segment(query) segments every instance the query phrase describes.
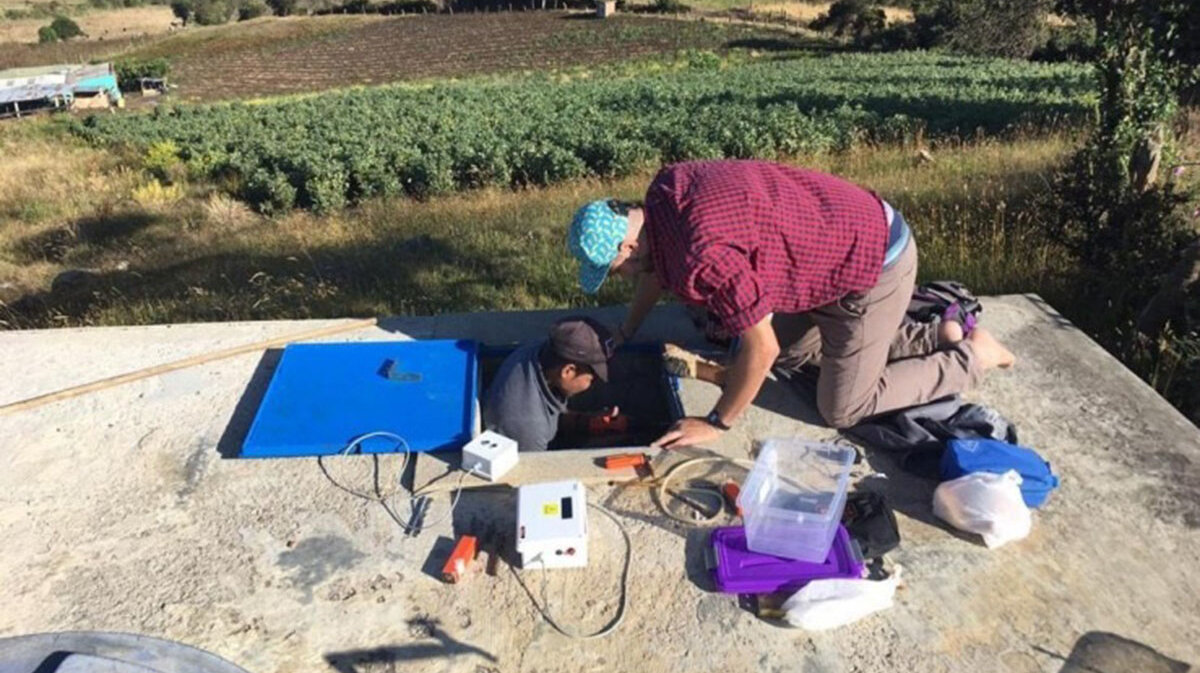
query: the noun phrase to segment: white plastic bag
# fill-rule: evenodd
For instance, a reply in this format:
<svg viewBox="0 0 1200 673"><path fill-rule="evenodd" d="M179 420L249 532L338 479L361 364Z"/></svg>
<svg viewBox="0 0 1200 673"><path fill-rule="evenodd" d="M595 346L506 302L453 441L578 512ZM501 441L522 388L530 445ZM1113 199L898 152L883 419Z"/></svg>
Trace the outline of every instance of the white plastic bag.
<svg viewBox="0 0 1200 673"><path fill-rule="evenodd" d="M891 607L896 589L899 584L901 567L897 566L892 576L885 580L877 581L862 579L829 579L812 581L786 600L782 607L785 612L785 619L790 625L812 631L826 630L855 622L875 612Z"/></svg>
<svg viewBox="0 0 1200 673"><path fill-rule="evenodd" d="M985 544L990 548L998 547L1006 543L1025 538L1030 532L1032 524L1031 510L1025 505L1020 491L1021 477L1016 471L1011 470L1003 474L976 472L940 484L934 493L933 510L935 515L961 530L982 535Z"/></svg>

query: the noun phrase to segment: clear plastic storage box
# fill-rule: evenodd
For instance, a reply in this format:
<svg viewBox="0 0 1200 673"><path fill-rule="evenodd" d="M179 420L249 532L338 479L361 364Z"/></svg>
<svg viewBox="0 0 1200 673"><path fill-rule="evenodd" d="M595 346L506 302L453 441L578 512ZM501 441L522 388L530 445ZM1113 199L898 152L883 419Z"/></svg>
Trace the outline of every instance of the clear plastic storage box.
<svg viewBox="0 0 1200 673"><path fill-rule="evenodd" d="M751 551L817 563L825 562L844 509L850 468L856 455L853 448L791 439L770 439L764 443L756 461L741 489L738 502L743 511L748 547Z"/></svg>

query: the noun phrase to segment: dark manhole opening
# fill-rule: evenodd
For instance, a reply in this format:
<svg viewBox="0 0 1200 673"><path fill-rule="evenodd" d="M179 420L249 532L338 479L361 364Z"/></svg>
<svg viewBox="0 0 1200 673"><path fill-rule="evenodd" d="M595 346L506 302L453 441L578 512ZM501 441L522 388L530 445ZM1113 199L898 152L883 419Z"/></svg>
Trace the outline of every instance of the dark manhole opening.
<svg viewBox="0 0 1200 673"><path fill-rule="evenodd" d="M549 449L589 449L645 446L659 437L683 414L679 394L678 380L664 370L661 343L636 343L626 345L619 349L609 367L609 379L607 383L597 380L589 390L571 399L568 406L572 411L593 412L617 406L629 424L625 431L592 435L583 429L571 431L560 429ZM517 346L482 345L479 352L482 391L486 391L503 361Z"/></svg>

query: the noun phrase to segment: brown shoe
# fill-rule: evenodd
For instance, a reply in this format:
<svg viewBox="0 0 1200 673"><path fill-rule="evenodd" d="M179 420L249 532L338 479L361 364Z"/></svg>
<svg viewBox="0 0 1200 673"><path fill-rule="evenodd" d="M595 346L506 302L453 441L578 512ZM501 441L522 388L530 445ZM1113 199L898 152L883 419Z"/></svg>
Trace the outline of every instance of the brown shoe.
<svg viewBox="0 0 1200 673"><path fill-rule="evenodd" d="M673 375L683 378L699 378L700 369L711 371L722 369L721 365L671 343L666 343L663 347L663 360L665 369ZM706 380L711 377L705 376Z"/></svg>

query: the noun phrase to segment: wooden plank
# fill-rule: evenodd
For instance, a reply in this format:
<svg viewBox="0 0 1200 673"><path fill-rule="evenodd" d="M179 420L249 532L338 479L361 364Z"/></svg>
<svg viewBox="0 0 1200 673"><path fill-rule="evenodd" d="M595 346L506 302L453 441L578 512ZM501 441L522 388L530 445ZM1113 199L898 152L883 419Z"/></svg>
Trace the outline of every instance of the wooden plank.
<svg viewBox="0 0 1200 673"><path fill-rule="evenodd" d="M372 326L378 321L375 317L347 322L301 332L209 353L204 353L175 361L87 383L0 406L0 416L38 407L47 404L127 383L214 361L284 345L292 342L317 338Z"/></svg>

